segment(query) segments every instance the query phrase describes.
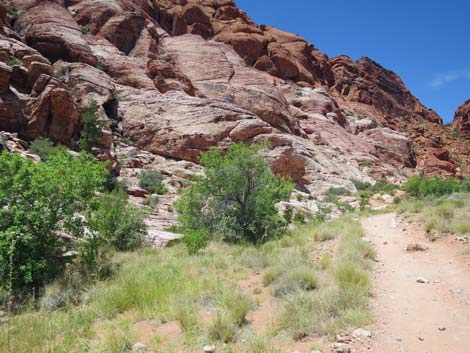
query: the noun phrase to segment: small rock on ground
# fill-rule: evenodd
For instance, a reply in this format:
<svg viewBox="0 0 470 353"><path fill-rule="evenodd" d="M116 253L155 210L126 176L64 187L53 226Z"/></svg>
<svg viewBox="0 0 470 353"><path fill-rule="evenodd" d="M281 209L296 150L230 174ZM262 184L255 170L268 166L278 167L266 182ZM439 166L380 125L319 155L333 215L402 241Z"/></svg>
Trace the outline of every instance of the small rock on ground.
<svg viewBox="0 0 470 353"><path fill-rule="evenodd" d="M422 277L418 277L416 281L417 283L428 284L429 282L430 281Z"/></svg>
<svg viewBox="0 0 470 353"><path fill-rule="evenodd" d="M360 340L371 337L371 332L361 328L357 328L359 329L354 330L352 334L352 335L355 339Z"/></svg>

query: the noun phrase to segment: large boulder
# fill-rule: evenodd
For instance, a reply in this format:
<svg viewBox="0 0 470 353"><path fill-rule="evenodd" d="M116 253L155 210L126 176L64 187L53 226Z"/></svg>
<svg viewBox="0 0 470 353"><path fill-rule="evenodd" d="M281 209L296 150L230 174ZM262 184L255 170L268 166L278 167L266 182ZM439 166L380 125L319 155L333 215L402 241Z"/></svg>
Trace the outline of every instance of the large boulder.
<svg viewBox="0 0 470 353"><path fill-rule="evenodd" d="M60 5L49 1L43 1L30 8L22 14L16 23L19 32L26 43L49 59L54 62L60 59L68 61L79 61L94 65L98 62L92 53L78 25L67 10L67 9Z"/></svg>

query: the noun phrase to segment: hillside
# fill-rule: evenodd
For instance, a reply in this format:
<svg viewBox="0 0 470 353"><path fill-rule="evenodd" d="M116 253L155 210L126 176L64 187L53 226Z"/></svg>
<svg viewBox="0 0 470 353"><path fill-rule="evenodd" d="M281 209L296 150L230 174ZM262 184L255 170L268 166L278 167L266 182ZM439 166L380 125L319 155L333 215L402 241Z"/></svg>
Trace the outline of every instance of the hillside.
<svg viewBox="0 0 470 353"><path fill-rule="evenodd" d="M127 0L105 1L76 0L38 1L9 0L1 9L0 73L2 89L0 130L17 133L21 139L31 140L41 136L74 147L80 130L79 115L92 99L99 103L101 116L112 121L95 151L99 158L114 160L116 174L120 168L116 148L123 141L157 158L156 166L170 174L177 173L167 165L179 161L185 171L198 160L198 155L212 146L224 147L239 141L250 143L265 140L270 141L270 149L265 151L275 172L293 179L301 190L316 194L334 185L354 189L350 179L393 178L421 170L430 175L455 176L468 175L468 167L465 134L457 134L452 127L445 127L437 114L423 106L409 91L397 75L367 57L355 62L345 56L329 58L300 37L268 26L258 26L232 1L176 1ZM464 119L457 118L457 129L465 129ZM140 160L137 164L142 168L147 162Z"/></svg>

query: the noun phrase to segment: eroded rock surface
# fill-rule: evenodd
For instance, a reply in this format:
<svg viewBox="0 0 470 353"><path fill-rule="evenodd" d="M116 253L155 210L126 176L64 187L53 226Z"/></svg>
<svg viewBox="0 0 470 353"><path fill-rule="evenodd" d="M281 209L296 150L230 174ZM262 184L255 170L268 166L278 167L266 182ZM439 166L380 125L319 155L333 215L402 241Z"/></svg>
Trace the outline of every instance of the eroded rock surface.
<svg viewBox="0 0 470 353"><path fill-rule="evenodd" d="M213 146L224 148L239 141L248 143L268 141L269 147L262 150L275 172L292 179L300 190L316 195L333 186L343 186L353 191L352 179L370 180L370 176L392 178L405 173L416 173L421 170L430 175L462 176L470 173L466 146L469 128L468 102L458 110L453 128L444 126L441 118L412 95L397 75L367 57L354 62L346 56L330 58L299 36L268 26L258 26L232 0L155 0L106 0L29 1L11 0L7 3L21 14L16 20L0 9L0 128L29 140L42 136L74 147L80 132L80 115L91 101L97 101L100 118L110 121L95 149L97 156L118 165L115 150L123 139L146 155L143 162L141 158L124 158L123 170L156 166L147 160L149 155L165 159L164 166L170 168L169 162L197 164L199 155ZM177 168L180 177L189 174L185 168Z"/></svg>

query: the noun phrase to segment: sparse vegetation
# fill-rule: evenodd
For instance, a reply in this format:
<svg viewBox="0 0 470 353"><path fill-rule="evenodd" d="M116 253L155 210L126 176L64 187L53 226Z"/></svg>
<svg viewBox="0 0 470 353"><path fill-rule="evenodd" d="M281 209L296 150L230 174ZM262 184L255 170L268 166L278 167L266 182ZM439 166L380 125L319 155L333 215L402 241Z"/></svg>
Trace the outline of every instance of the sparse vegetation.
<svg viewBox="0 0 470 353"><path fill-rule="evenodd" d="M59 144L55 145L50 139L46 138L38 138L31 142L29 149L30 152L39 156L41 160L46 161L50 156L62 153L66 151L66 147Z"/></svg>
<svg viewBox="0 0 470 353"><path fill-rule="evenodd" d="M0 346L7 347L7 333L10 337L10 350L20 353L35 351L44 352L51 347L57 352L83 351L87 349L109 352L129 347L140 338L135 329L136 323L151 317L162 323L178 320L184 334L177 338L178 345L193 347L200 342L226 342L225 352L275 352L269 336L255 336L242 343L251 328L245 317L252 311L256 311L255 300L260 300L261 289L256 287L245 294L237 284L241 277L261 270L264 284L284 303L284 308L274 320L274 330L286 332L293 339L334 333L341 329L366 323L369 319L368 310L367 275L369 252L364 250L361 227L356 223L346 219L323 224L310 224L301 226L285 237L269 241L258 247L210 241L195 256L188 254L184 242L160 251L151 250L114 254L112 277L81 290L71 298L78 297L79 301L62 298L63 289L50 288L48 298L61 301L61 310L51 310L46 304L41 311L27 311L11 318L11 326L24 329L6 331L6 327L0 327ZM334 233L339 241L338 247L322 265L315 260L316 246L323 232ZM171 351L171 343L161 339L146 343L149 349ZM35 333L26 337L24 328L31 328ZM45 330L42 324L45 320L53 326ZM353 266L354 270L343 273L348 266ZM202 321L200 315L207 312L208 316Z"/></svg>
<svg viewBox="0 0 470 353"><path fill-rule="evenodd" d="M8 60L5 63L9 66L13 67L14 66L21 66L21 62L17 59L16 58L12 58Z"/></svg>
<svg viewBox="0 0 470 353"><path fill-rule="evenodd" d="M90 152L97 142L103 137L102 128L108 124L108 120L104 119L100 119L99 113L99 107L96 101L92 100L89 103L82 114L80 118L82 127L81 126L80 138L78 142L80 149L85 151Z"/></svg>
<svg viewBox="0 0 470 353"><path fill-rule="evenodd" d="M468 218L470 210L470 198L468 193L455 193L450 195L444 196L437 198L430 198L403 203L399 208L399 212L406 217L413 217L424 224L426 230L432 237L443 234L470 234L470 222Z"/></svg>
<svg viewBox="0 0 470 353"><path fill-rule="evenodd" d="M155 170L143 170L140 175L139 180L139 186L149 192L153 194L166 194L167 190L163 183L163 177L161 173Z"/></svg>

